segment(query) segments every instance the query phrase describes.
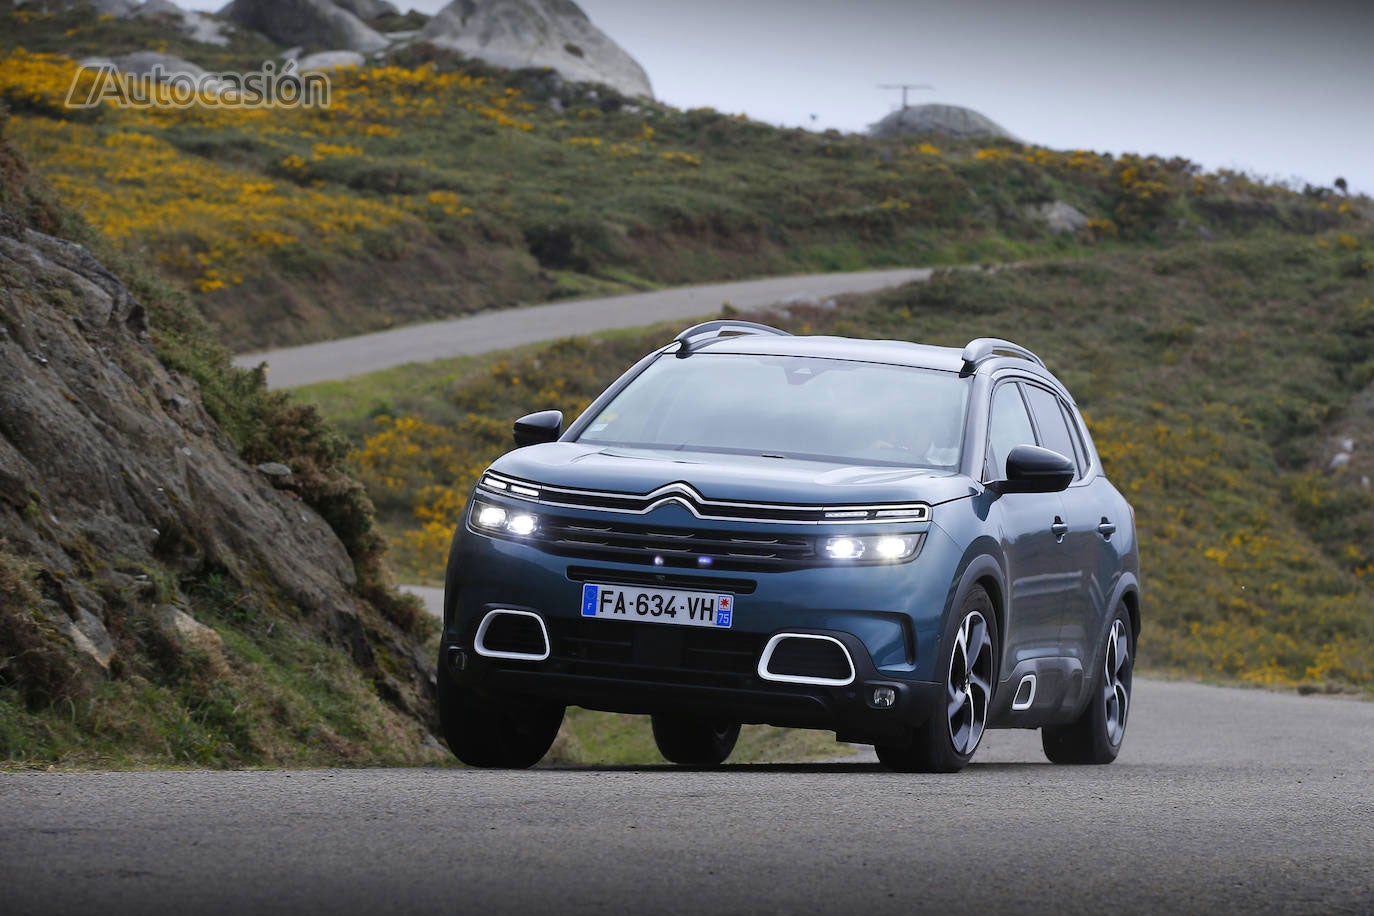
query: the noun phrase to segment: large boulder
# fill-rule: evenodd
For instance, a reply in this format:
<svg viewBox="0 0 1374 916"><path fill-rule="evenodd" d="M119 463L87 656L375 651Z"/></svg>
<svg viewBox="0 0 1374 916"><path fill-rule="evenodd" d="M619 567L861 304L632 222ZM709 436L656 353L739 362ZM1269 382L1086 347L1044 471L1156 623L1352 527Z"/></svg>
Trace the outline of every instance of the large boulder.
<svg viewBox="0 0 1374 916"><path fill-rule="evenodd" d="M366 53L381 50L389 45L386 38L363 23L356 15L328 0L235 0L219 11L220 15L243 27L255 30L284 45L298 45L310 48L345 49Z"/></svg>
<svg viewBox="0 0 1374 916"><path fill-rule="evenodd" d="M936 104L925 104L906 107L893 112L869 128L870 134L880 137L888 137L914 135L936 135L957 138L997 138L1016 139L1010 132L977 111L959 106Z"/></svg>
<svg viewBox="0 0 1374 916"><path fill-rule="evenodd" d="M399 15L400 11L395 5L385 0L335 0L336 5L363 20L370 20L389 15Z"/></svg>
<svg viewBox="0 0 1374 916"><path fill-rule="evenodd" d="M417 39L507 68L551 68L570 81L602 83L629 97L652 97L652 89L646 72L631 56L591 22L573 0L455 0L434 17L421 32Z"/></svg>
<svg viewBox="0 0 1374 916"><path fill-rule="evenodd" d="M91 5L99 15L108 15L123 18L127 17L133 13L140 4L136 0L91 0Z"/></svg>
<svg viewBox="0 0 1374 916"><path fill-rule="evenodd" d="M1086 228L1090 221L1088 216L1064 201L1055 200L1025 207L1025 212L1029 217L1042 223L1052 232L1058 234L1072 234Z"/></svg>
<svg viewBox="0 0 1374 916"><path fill-rule="evenodd" d="M134 13L140 5L139 0L45 0L15 0L14 7L34 7L40 10L62 10L71 9L86 3L99 15L126 18Z"/></svg>
<svg viewBox="0 0 1374 916"><path fill-rule="evenodd" d="M219 94L225 87L221 81L208 75L204 69L194 63L173 55L150 51L133 53L112 58L108 61L119 71L140 79L153 79L164 83L180 77L188 77L195 86L211 94ZM98 65L101 61L83 61L87 66Z"/></svg>
<svg viewBox="0 0 1374 916"><path fill-rule="evenodd" d="M169 0L148 0L130 14L136 18L159 18L170 22L176 30L197 42L221 46L227 45L229 40L225 23L203 13L185 10Z"/></svg>
<svg viewBox="0 0 1374 916"><path fill-rule="evenodd" d="M363 55L354 51L340 50L319 52L296 58L296 63L300 72L317 71L325 71L347 67L362 68L366 62Z"/></svg>

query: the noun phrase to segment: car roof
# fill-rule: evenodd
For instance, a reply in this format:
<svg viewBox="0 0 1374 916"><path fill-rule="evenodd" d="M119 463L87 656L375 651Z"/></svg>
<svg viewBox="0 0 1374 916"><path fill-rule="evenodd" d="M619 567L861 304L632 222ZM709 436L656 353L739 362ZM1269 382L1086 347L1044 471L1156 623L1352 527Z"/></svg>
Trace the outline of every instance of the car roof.
<svg viewBox="0 0 1374 916"><path fill-rule="evenodd" d="M705 352L723 354L792 356L857 361L951 372L962 375L991 375L1007 369L1027 374L1049 383L1072 401L1063 385L1034 353L1012 342L996 338L979 338L971 341L963 348L944 347L899 340L884 340L817 335L793 335L775 328L736 319L718 319L697 325L682 332L674 342L681 356Z"/></svg>
<svg viewBox="0 0 1374 916"><path fill-rule="evenodd" d="M702 345L694 352L707 353L761 355L800 356L868 362L933 369L958 373L964 369L961 349L927 345L895 340L875 340L828 336L789 336L743 335L721 338Z"/></svg>
<svg viewBox="0 0 1374 916"><path fill-rule="evenodd" d="M827 336L782 336L745 335L718 339L700 346L695 352L763 355L803 356L879 363L960 372L964 366L960 349L933 346L893 340L874 340Z"/></svg>

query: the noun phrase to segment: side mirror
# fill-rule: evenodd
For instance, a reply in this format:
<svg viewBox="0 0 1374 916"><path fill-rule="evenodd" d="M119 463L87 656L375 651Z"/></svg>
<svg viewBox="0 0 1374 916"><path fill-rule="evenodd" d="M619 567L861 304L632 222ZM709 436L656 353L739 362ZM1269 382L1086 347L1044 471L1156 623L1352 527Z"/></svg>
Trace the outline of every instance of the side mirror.
<svg viewBox="0 0 1374 916"><path fill-rule="evenodd" d="M1050 493L1063 491L1072 482L1076 472L1076 466L1072 460L1055 451L1031 445L1021 445L1012 449L1006 461L1006 480L996 481L993 485L999 493Z"/></svg>
<svg viewBox="0 0 1374 916"><path fill-rule="evenodd" d="M513 430L516 448L556 441L562 433L563 413L558 410L547 410L525 416L515 421Z"/></svg>

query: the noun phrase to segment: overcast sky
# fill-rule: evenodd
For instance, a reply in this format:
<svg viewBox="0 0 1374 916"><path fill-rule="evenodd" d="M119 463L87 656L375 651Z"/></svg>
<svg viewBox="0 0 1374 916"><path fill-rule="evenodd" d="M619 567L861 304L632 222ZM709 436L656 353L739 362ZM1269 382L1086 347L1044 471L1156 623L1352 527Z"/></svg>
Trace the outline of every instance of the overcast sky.
<svg viewBox="0 0 1374 916"><path fill-rule="evenodd" d="M929 101L973 107L1024 140L1056 148L1185 156L1210 168L1231 167L1266 177L1328 185L1343 175L1354 189L1374 194L1374 0L902 0L577 0L591 19L645 66L659 99L679 107L708 106L783 125L861 130L901 104L898 93L877 89L883 83L929 83L935 90L913 93L912 103ZM399 0L398 5L434 12L444 0ZM218 0L185 4L217 8Z"/></svg>

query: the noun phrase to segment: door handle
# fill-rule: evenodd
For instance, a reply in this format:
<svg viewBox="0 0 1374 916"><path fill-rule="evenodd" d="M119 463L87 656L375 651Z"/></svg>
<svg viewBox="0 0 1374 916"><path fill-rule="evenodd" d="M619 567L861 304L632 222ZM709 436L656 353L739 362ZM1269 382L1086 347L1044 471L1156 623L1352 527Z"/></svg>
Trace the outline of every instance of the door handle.
<svg viewBox="0 0 1374 916"><path fill-rule="evenodd" d="M1050 530L1058 542L1062 542L1069 530L1069 526L1063 521L1061 517L1056 516L1051 526Z"/></svg>
<svg viewBox="0 0 1374 916"><path fill-rule="evenodd" d="M1111 535L1115 533L1117 527L1108 518L1102 517L1101 521L1097 528L1098 533L1102 535L1104 539L1110 539Z"/></svg>

